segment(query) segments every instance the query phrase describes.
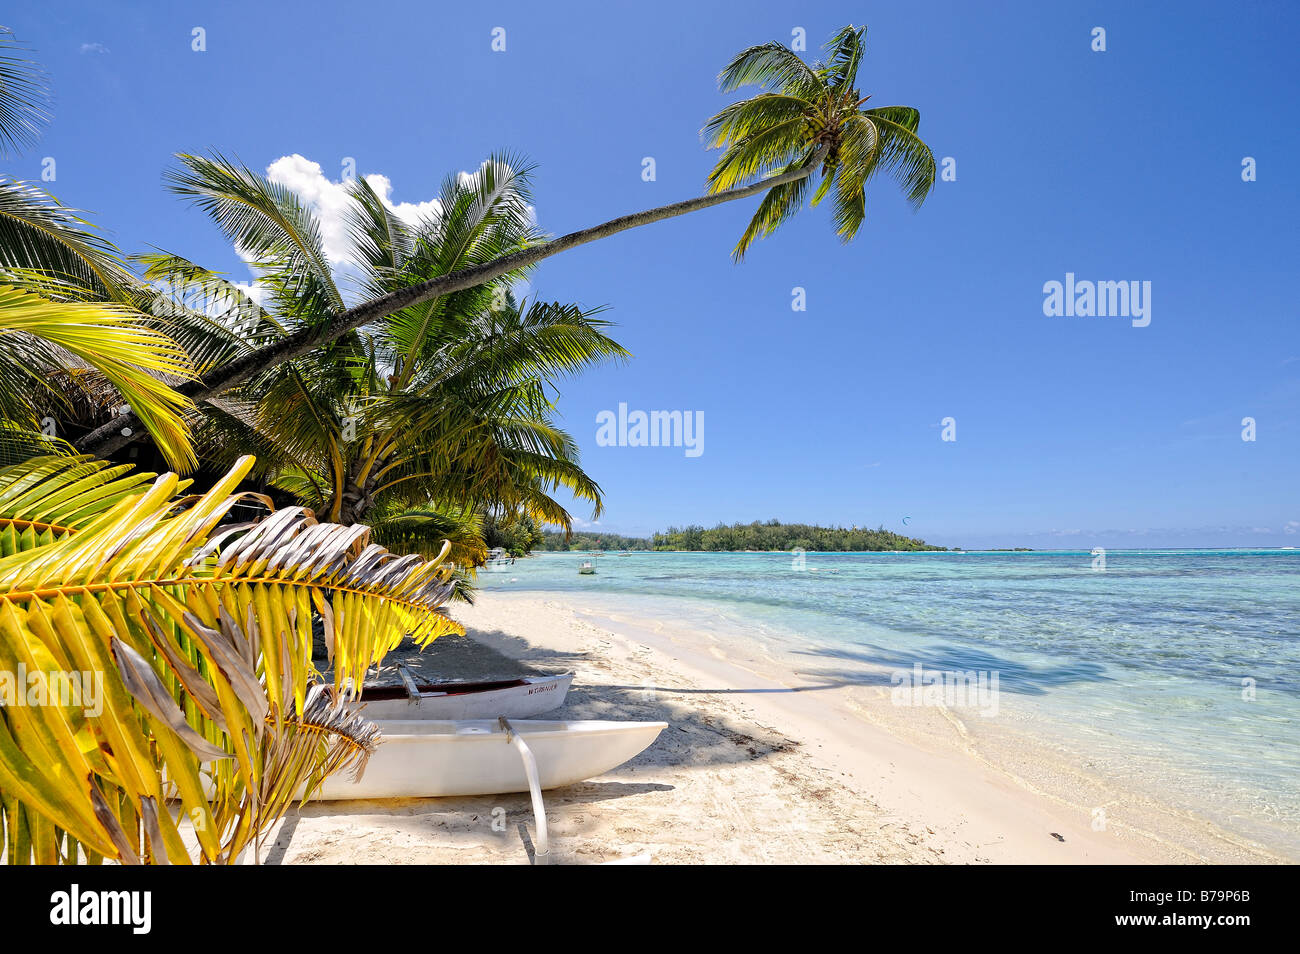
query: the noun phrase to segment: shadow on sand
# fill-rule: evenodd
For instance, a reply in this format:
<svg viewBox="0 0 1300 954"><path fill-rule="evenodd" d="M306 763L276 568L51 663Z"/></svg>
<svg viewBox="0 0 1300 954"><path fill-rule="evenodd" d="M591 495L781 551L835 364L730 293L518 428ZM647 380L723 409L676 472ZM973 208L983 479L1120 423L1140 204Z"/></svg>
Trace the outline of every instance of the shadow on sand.
<svg viewBox="0 0 1300 954"><path fill-rule="evenodd" d="M742 724L702 714L684 698L691 695L807 691L836 687L834 682L794 689L746 690L720 688L716 690L622 685L585 685L579 678L570 691L563 706L537 717L546 720L569 720L664 721L670 725L647 751L623 767L652 763L686 766L740 763L786 750L795 744L776 732L748 723ZM421 652L406 643L387 658L386 663L401 659L413 670L433 680L498 678L574 669L591 654L562 652L536 647L521 638L499 631L471 631L466 637L441 637ZM508 650L505 654L475 638L481 635ZM619 775L620 768L606 777Z"/></svg>

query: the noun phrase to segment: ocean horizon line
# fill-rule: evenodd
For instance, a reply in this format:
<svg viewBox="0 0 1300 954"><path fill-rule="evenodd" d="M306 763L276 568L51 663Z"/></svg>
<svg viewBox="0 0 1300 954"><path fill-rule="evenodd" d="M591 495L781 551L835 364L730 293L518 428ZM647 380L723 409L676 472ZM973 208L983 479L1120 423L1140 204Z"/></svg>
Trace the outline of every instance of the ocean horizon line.
<svg viewBox="0 0 1300 954"><path fill-rule="evenodd" d="M993 553L1002 554L1091 554L1094 549L1103 549L1108 553L1194 552L1205 553L1229 552L1250 553L1277 552L1298 552L1294 546L1272 547L1218 546L1184 547L1112 547L1090 548L962 548L900 550L802 550L807 554L862 554L929 555ZM754 550L710 549L628 549L610 546L602 551L633 554L648 553L691 554L790 554L797 551L789 549ZM571 550L535 550L529 556L548 554L572 555L599 552L602 548L580 548Z"/></svg>

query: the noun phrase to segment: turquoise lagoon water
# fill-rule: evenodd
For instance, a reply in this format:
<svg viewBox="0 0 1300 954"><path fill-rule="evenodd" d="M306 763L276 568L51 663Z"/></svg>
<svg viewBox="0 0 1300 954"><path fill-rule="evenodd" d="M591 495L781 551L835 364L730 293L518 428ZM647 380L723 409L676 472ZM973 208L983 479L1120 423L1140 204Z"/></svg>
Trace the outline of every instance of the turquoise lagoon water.
<svg viewBox="0 0 1300 954"><path fill-rule="evenodd" d="M793 660L807 678L890 686L889 672L921 664L926 670L999 673L999 722L1019 727L1062 751L1085 755L1089 768L1190 812L1300 859L1300 550L1110 550L1104 571L1096 570L1089 552L808 553L801 572L789 553L640 553L599 557L596 576L577 575L582 554L543 554L478 578L483 590L554 592L595 611L625 612L702 628L726 638L752 640Z"/></svg>

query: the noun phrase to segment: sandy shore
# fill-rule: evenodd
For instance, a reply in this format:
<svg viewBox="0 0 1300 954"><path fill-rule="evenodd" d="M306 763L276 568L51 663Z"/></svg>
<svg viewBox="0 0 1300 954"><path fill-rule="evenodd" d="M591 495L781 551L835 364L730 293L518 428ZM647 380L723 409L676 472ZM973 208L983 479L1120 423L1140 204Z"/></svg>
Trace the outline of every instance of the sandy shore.
<svg viewBox="0 0 1300 954"><path fill-rule="evenodd" d="M577 678L565 706L544 718L600 718L667 721L671 727L641 756L605 777L546 795L552 862L596 863L649 854L655 863L1036 863L1268 862L1283 860L1195 818L1113 789L1038 751L987 745L948 710L894 708L883 688L800 675L785 661L662 621L601 617L547 596L493 593L453 612L469 629L470 641L445 636L431 648L424 670L465 677L530 669L575 669ZM271 863L529 863L533 822L526 795L314 804L287 817L275 834L265 860ZM1094 830L1094 806L1107 806L1105 830Z"/></svg>

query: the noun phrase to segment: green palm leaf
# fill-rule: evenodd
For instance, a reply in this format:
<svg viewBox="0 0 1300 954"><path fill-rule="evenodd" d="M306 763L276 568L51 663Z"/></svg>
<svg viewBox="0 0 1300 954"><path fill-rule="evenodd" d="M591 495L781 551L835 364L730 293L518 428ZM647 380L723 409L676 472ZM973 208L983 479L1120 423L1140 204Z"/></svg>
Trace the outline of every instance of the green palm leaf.
<svg viewBox="0 0 1300 954"><path fill-rule="evenodd" d="M828 56L822 71L828 83L833 89L840 90L853 87L858 69L865 51L863 42L867 27L857 28L849 25L842 28L823 46Z"/></svg>
<svg viewBox="0 0 1300 954"><path fill-rule="evenodd" d="M250 295L222 274L208 270L178 255L158 252L133 256L133 260L144 266L143 279L156 285L152 294L141 292L139 305L156 319L153 324L183 347L200 375L207 369L223 364L283 336L288 330L285 324L259 305Z"/></svg>
<svg viewBox="0 0 1300 954"><path fill-rule="evenodd" d="M0 179L0 270L12 272L18 269L39 270L59 281L79 287L98 297L125 303L134 279L119 258L113 245L96 232L79 211L63 206L51 195L34 185L9 179Z"/></svg>
<svg viewBox="0 0 1300 954"><path fill-rule="evenodd" d="M441 552L448 544L447 559L461 568L479 566L487 560L488 552L482 536L483 522L481 515L474 510L452 506L437 507L423 506L419 507L392 507L378 511L371 527L375 541L385 546L407 552L416 552L431 556Z"/></svg>
<svg viewBox="0 0 1300 954"><path fill-rule="evenodd" d="M281 313L311 321L346 308L335 282L324 249L319 224L311 211L292 190L276 183L217 152L210 157L180 154L181 168L169 171L165 177L172 192L184 198L208 214L225 236L243 253L252 257L253 268L262 273L261 282L272 289Z"/></svg>
<svg viewBox="0 0 1300 954"><path fill-rule="evenodd" d="M918 111L910 107L890 106L865 110L863 114L876 128L880 143L878 150L879 157L871 173L883 173L895 179L903 188L910 202L918 208L932 189L935 181L936 164L931 150L917 135L920 119Z"/></svg>
<svg viewBox="0 0 1300 954"><path fill-rule="evenodd" d="M349 185L349 195L355 201L345 209L345 217L356 263L366 271L369 278L365 288L369 294L377 295L396 286L401 270L411 255L414 245L413 230L386 205L365 179L357 179Z"/></svg>
<svg viewBox="0 0 1300 954"><path fill-rule="evenodd" d="M12 32L0 26L0 156L9 157L34 143L39 137L41 128L49 121L48 107L49 97L45 73L39 66L24 55L27 51L19 46Z"/></svg>
<svg viewBox="0 0 1300 954"><path fill-rule="evenodd" d="M774 41L750 47L738 53L719 75L718 84L721 92L730 92L752 85L775 87L779 91L810 100L818 96L824 86L824 80L796 54L783 44Z"/></svg>

